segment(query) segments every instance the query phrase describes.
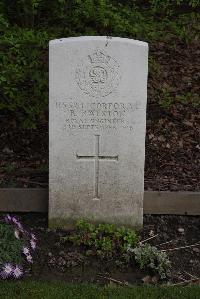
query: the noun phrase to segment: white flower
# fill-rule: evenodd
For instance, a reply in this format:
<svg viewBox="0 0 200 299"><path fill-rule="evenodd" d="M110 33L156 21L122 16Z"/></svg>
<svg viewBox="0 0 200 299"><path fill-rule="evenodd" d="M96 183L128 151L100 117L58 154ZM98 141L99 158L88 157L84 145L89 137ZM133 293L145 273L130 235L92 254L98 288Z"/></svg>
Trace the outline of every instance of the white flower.
<svg viewBox="0 0 200 299"><path fill-rule="evenodd" d="M30 254L26 256L27 260L29 263L33 263L33 260L31 255Z"/></svg>
<svg viewBox="0 0 200 299"><path fill-rule="evenodd" d="M29 255L30 253L30 251L28 247L23 247L23 252L25 255Z"/></svg>
<svg viewBox="0 0 200 299"><path fill-rule="evenodd" d="M15 224L19 227L17 228L23 232L24 230L22 224L19 222L18 222Z"/></svg>
<svg viewBox="0 0 200 299"><path fill-rule="evenodd" d="M4 264L2 271L0 274L3 279L5 279L12 275L13 270L13 266L9 263L5 263L7 264Z"/></svg>
<svg viewBox="0 0 200 299"><path fill-rule="evenodd" d="M9 214L6 216L9 221L13 220L12 219L12 218Z"/></svg>
<svg viewBox="0 0 200 299"><path fill-rule="evenodd" d="M20 239L19 231L16 229L15 228L14 234L17 239Z"/></svg>
<svg viewBox="0 0 200 299"><path fill-rule="evenodd" d="M30 240L30 244L32 249L35 250L36 248L36 242L34 240Z"/></svg>
<svg viewBox="0 0 200 299"><path fill-rule="evenodd" d="M8 213L4 218L4 219L6 223L10 223L12 219L10 215Z"/></svg>
<svg viewBox="0 0 200 299"><path fill-rule="evenodd" d="M13 216L12 219L13 223L18 224L19 222L15 216Z"/></svg>
<svg viewBox="0 0 200 299"><path fill-rule="evenodd" d="M36 235L31 233L31 240L32 238L35 242L37 240L36 236L34 236Z"/></svg>
<svg viewBox="0 0 200 299"><path fill-rule="evenodd" d="M9 264L5 264L4 267L3 271L7 273L7 274L11 274L13 270L13 269L12 265L8 263Z"/></svg>
<svg viewBox="0 0 200 299"><path fill-rule="evenodd" d="M16 266L13 271L13 276L18 279L19 278L23 275L23 270L21 266L16 265Z"/></svg>

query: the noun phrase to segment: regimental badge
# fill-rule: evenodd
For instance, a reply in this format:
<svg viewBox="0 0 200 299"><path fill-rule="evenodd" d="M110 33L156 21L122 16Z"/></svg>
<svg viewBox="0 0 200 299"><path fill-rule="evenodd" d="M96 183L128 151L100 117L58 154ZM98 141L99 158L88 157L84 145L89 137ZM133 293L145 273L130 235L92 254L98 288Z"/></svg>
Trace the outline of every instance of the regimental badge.
<svg viewBox="0 0 200 299"><path fill-rule="evenodd" d="M118 62L113 58L102 50L98 49L92 54L87 56L86 59L81 62L78 66L76 70L76 81L79 87L82 91L90 96L95 97L104 97L108 95L114 91L118 85L120 80L120 68Z"/></svg>

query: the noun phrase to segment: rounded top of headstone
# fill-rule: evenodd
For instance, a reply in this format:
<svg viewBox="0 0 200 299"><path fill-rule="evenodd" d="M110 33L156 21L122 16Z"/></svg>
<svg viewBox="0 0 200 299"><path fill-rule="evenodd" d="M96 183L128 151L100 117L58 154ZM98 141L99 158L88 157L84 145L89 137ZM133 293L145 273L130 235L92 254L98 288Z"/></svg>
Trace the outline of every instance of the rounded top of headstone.
<svg viewBox="0 0 200 299"><path fill-rule="evenodd" d="M82 36L78 37L74 37L55 39L50 41L49 44L51 45L67 43L71 42L75 42L92 41L104 41L102 42L113 41L118 42L127 43L140 46L148 47L148 43L142 41L126 38L117 37L107 36Z"/></svg>

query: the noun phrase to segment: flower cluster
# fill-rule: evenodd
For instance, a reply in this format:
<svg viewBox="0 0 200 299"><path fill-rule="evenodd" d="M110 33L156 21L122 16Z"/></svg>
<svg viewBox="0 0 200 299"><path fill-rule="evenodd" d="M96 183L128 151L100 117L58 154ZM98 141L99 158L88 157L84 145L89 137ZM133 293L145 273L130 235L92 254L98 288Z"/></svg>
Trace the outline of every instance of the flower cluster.
<svg viewBox="0 0 200 299"><path fill-rule="evenodd" d="M31 250L34 250L32 251L36 250L36 238L34 234L30 234L30 239L29 243L30 247L26 246L23 247L22 252L25 256L28 263L33 263L32 255L31 254Z"/></svg>
<svg viewBox="0 0 200 299"><path fill-rule="evenodd" d="M4 221L8 224L12 224L16 225L17 228L22 231L24 230L22 225L19 221L15 216L6 215L4 218Z"/></svg>
<svg viewBox="0 0 200 299"><path fill-rule="evenodd" d="M0 271L0 276L2 279L6 279L12 277L16 278L17 279L21 278L23 275L24 274L22 266L18 265L14 266L13 265L9 263L5 263L2 268L1 273Z"/></svg>
<svg viewBox="0 0 200 299"><path fill-rule="evenodd" d="M36 241L37 241L36 237L33 233L29 233L22 225L18 219L14 216L6 215L3 220L6 223L13 226L14 233L14 237L19 240L23 239L25 242L24 241L24 246L22 248L22 254L25 258L28 263L32 265L33 261L32 252L36 250ZM0 264L0 278L5 279L10 278L14 278L18 279L22 277L25 271L24 270L22 266L23 265L14 265L10 263L3 263L5 264Z"/></svg>

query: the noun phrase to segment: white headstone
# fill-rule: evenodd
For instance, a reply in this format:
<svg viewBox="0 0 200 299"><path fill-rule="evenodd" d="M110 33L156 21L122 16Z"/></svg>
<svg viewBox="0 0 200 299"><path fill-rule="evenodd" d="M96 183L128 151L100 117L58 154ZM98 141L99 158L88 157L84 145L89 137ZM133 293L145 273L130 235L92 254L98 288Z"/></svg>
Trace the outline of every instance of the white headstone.
<svg viewBox="0 0 200 299"><path fill-rule="evenodd" d="M59 227L68 227L76 220L82 218L88 219L94 222L103 222L121 224L134 227L142 225L143 219L144 167L145 151L146 110L147 88L148 45L144 42L124 38L106 37L77 37L54 40L50 41L50 117L49 121L50 145L49 151L50 171L50 179L49 220L50 226Z"/></svg>

